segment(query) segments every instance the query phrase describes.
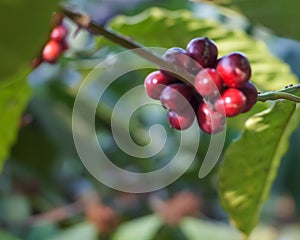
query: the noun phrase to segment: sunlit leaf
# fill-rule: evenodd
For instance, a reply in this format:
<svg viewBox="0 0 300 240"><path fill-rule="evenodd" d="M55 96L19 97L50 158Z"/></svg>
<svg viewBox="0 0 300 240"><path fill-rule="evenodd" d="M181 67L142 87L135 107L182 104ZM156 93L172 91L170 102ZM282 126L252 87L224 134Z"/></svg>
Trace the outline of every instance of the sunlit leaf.
<svg viewBox="0 0 300 240"><path fill-rule="evenodd" d="M222 239L239 240L240 238L239 233L225 224L219 224L198 219L190 218L185 218L180 225L180 227L183 232L187 238L189 240L207 239L214 240L224 240Z"/></svg>
<svg viewBox="0 0 300 240"><path fill-rule="evenodd" d="M226 152L224 161L220 168L219 185L219 195L223 206L229 215L231 222L242 232L248 236L257 223L260 215L260 211L263 204L267 199L281 159L288 147L288 141L291 134L297 125L297 116L295 103L284 101L277 101L271 109L266 110L248 119L245 125L245 129L242 135L239 139L232 143Z"/></svg>
<svg viewBox="0 0 300 240"><path fill-rule="evenodd" d="M112 239L115 240L130 240L134 239L145 240L151 240L156 235L158 231L162 226L162 222L160 218L156 215L152 215L144 217L143 217L126 223L120 226L119 228L114 235Z"/></svg>
<svg viewBox="0 0 300 240"><path fill-rule="evenodd" d="M55 237L48 238L47 240L64 240L68 239L77 240L97 240L98 238L98 232L94 225L93 225L89 223L80 223L63 231L55 236Z"/></svg>

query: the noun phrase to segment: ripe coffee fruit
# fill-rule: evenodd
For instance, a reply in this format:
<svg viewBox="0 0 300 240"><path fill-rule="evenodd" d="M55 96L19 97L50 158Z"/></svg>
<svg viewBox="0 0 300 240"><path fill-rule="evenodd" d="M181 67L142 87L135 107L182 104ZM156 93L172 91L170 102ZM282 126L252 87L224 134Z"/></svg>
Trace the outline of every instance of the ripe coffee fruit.
<svg viewBox="0 0 300 240"><path fill-rule="evenodd" d="M67 28L63 25L58 25L60 26L56 26L52 31L50 35L50 37L51 39L59 42L59 41L63 41L66 37L68 32Z"/></svg>
<svg viewBox="0 0 300 240"><path fill-rule="evenodd" d="M251 69L250 64L248 60L244 54L238 52L234 52L227 55L226 55L219 60L216 69L217 71L223 79L225 84L229 87L233 88L237 88L241 87L246 84L249 80L251 76Z"/></svg>
<svg viewBox="0 0 300 240"><path fill-rule="evenodd" d="M179 114L174 112L170 110L168 112L168 121L170 125L171 128L174 128L178 130L184 130L190 127L193 123L195 116L194 111L190 108L189 108L184 111L184 112Z"/></svg>
<svg viewBox="0 0 300 240"><path fill-rule="evenodd" d="M43 50L42 57L43 55L43 60L47 62L54 63L55 63L58 58L60 55L62 51L62 47L60 43L56 41L52 40L50 40L45 46Z"/></svg>
<svg viewBox="0 0 300 240"><path fill-rule="evenodd" d="M164 53L163 57L166 61L170 63L180 71L186 71L192 74L194 74L198 72L201 68L191 57L189 57L184 49L176 47L174 47L169 49ZM166 76L166 77L170 79L174 79L174 77L170 74L169 74L167 70L161 70Z"/></svg>
<svg viewBox="0 0 300 240"><path fill-rule="evenodd" d="M254 106L257 101L258 93L256 88L251 82L247 82L246 85L245 85L238 90L242 91L246 98L246 105L243 111L243 113L247 112Z"/></svg>
<svg viewBox="0 0 300 240"><path fill-rule="evenodd" d="M173 111L177 113L182 113L188 107L190 103L188 102L192 99L193 93L193 92L192 88L185 84L181 83L176 83L172 84L168 85L170 86L165 87L161 93L160 100L162 105L168 109Z"/></svg>
<svg viewBox="0 0 300 240"><path fill-rule="evenodd" d="M208 134L217 133L223 131L225 125L226 119L224 115L216 111L210 106L206 103L204 102L199 105L197 113L197 118L198 124L202 131L203 131Z"/></svg>
<svg viewBox="0 0 300 240"><path fill-rule="evenodd" d="M245 108L246 104L246 97L243 93L243 92L237 89L233 88L228 88L222 93L221 97L216 100L214 106L215 104L215 108L219 113L224 114L228 117L232 117L237 115L243 112Z"/></svg>
<svg viewBox="0 0 300 240"><path fill-rule="evenodd" d="M196 75L195 80L195 84L194 84L197 91L201 96L206 97L212 97L218 95L221 91L223 87L223 81L222 79L215 69L211 68L207 68L202 70Z"/></svg>
<svg viewBox="0 0 300 240"><path fill-rule="evenodd" d="M160 98L161 93L166 86L170 84L170 79L165 76L164 74L159 71L156 71L151 73L145 78L144 84L146 91L147 95L151 98L157 100L161 99Z"/></svg>
<svg viewBox="0 0 300 240"><path fill-rule="evenodd" d="M201 37L203 38L197 38L193 39L188 43L187 48L187 55L194 59L195 60L200 64L202 68L210 68L214 67L217 61L218 51L217 47L213 41L206 37Z"/></svg>

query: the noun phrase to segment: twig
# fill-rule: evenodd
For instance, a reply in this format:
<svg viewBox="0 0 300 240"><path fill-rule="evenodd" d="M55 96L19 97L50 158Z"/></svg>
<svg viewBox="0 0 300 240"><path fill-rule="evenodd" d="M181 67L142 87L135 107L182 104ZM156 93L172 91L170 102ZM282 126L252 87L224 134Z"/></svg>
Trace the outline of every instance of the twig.
<svg viewBox="0 0 300 240"><path fill-rule="evenodd" d="M182 69L178 69L168 62L163 59L159 56L152 52L148 50L142 45L128 37L122 35L104 27L104 26L92 20L89 16L79 12L71 8L62 5L61 9L62 13L78 25L79 28L83 28L87 30L96 35L100 35L121 46L128 49L134 49L135 53L139 55L145 59L155 64L160 68L169 71L171 75L172 75L183 82L193 87L194 76L187 72ZM300 92L300 85L295 86L291 86L281 90L270 92L266 92L258 95L258 101L262 101L284 99L298 103L300 103L300 98L292 94L295 93Z"/></svg>
<svg viewBox="0 0 300 240"><path fill-rule="evenodd" d="M83 28L96 35L100 35L121 46L128 49L134 49L135 53L139 55L145 59L155 64L160 68L169 71L171 75L172 75L178 79L191 86L193 85L194 76L187 72L182 69L178 69L172 64L166 61L159 56L152 52L146 49L144 46L129 38L113 31L113 30L105 28L104 26L92 20L89 16L79 12L66 6L62 6L62 13L79 26L77 27Z"/></svg>

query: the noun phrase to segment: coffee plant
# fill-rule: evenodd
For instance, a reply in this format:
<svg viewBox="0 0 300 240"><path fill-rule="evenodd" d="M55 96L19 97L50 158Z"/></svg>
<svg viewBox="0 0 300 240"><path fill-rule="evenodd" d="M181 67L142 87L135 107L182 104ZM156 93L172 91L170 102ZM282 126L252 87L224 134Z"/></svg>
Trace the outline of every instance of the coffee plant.
<svg viewBox="0 0 300 240"><path fill-rule="evenodd" d="M44 3L29 1L0 1L0 14L2 30L0 48L4 54L1 62L0 101L2 112L0 119L0 194L0 239L45 239L49 240L70 239L101 239L124 240L137 238L142 240L185 239L235 239L266 240L299 239L300 231L296 225L300 207L300 196L297 181L299 167L295 161L298 157L299 123L300 83L288 64L273 55L272 44L281 50L286 47L276 43L280 36L299 41L300 37L293 24L300 18L297 11L300 3L293 1L284 8L282 0L257 4L250 1L221 0L211 1L140 1L136 6L125 1L106 3L72 1ZM94 143L88 140L92 136L105 154L100 156L94 149ZM175 170L168 168L174 157ZM105 155L110 161L110 167L105 166ZM147 175L165 170L162 175ZM113 166L127 171L115 172ZM132 178L123 177L130 171ZM136 104L142 107L138 112L135 108ZM165 129L157 131L156 124ZM164 142L162 132L169 138ZM207 13L214 15L215 19L209 18ZM123 103L129 95L129 103ZM143 92L137 90L140 84Z"/></svg>

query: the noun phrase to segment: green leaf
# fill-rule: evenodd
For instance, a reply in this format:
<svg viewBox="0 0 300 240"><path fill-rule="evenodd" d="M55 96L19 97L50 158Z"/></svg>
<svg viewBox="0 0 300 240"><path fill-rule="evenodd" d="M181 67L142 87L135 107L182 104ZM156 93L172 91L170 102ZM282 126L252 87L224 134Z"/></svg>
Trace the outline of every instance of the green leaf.
<svg viewBox="0 0 300 240"><path fill-rule="evenodd" d="M225 239L236 240L240 240L240 235L236 230L229 226L222 223L211 221L206 220L206 221L200 219L192 218L185 218L180 225L180 227L183 232L188 240L208 239L211 240L221 240ZM277 239L278 232L275 228L264 226L258 226L253 233L250 238L250 240L255 240L259 239L268 240L272 240Z"/></svg>
<svg viewBox="0 0 300 240"><path fill-rule="evenodd" d="M186 218L181 222L180 227L183 232L187 238L189 240L197 240L201 239L220 240L227 239L234 240L239 240L240 238L239 234L235 230L224 224L219 224L198 219L192 218Z"/></svg>
<svg viewBox="0 0 300 240"><path fill-rule="evenodd" d="M10 234L3 231L0 231L0 239L3 240L20 240L20 239L15 237Z"/></svg>
<svg viewBox="0 0 300 240"><path fill-rule="evenodd" d="M15 0L11 1L5 0L0 1L0 27L1 31L0 46L0 51L2 56L0 60L0 85L6 84L14 80L15 72L29 65L34 56L38 54L44 43L47 40L50 27L51 14L60 0L47 1L31 0Z"/></svg>
<svg viewBox="0 0 300 240"><path fill-rule="evenodd" d="M1 136L0 145L0 170L3 161L7 156L10 148L16 138L16 134L19 127L19 119L29 97L29 88L26 82L24 81L29 72L28 66L31 61L38 53L47 39L50 26L50 21L52 12L58 4L59 0L50 1L26 0L15 0L11 1L3 0L0 3L0 26L1 30L0 47L1 56L0 63L0 107L1 111L0 124L0 132Z"/></svg>
<svg viewBox="0 0 300 240"><path fill-rule="evenodd" d="M216 0L213 2L222 6L228 8L245 15L251 21L256 24L259 24L271 29L277 34L286 37L295 39L300 40L300 35L299 31L295 31L295 23L300 21L299 8L300 10L300 2L297 0L290 0L288 3L284 0L267 0L256 2L258 1L244 0ZM193 1L203 2L203 0L195 0Z"/></svg>
<svg viewBox="0 0 300 240"><path fill-rule="evenodd" d="M98 232L94 225L86 222L87 223L81 223L69 228L68 229L61 232L61 233L54 237L49 238L46 240L64 240L68 239L77 240L83 240L81 239L88 240L97 240L98 238Z"/></svg>
<svg viewBox="0 0 300 240"><path fill-rule="evenodd" d="M220 23L206 19L199 19L186 10L170 11L158 8L152 8L134 17L119 16L110 23L110 27L119 32L132 38L147 47L157 47L168 48L176 46L184 48L191 39L196 37L207 36L215 41L219 49L219 57L233 51L240 51L245 53L250 60L253 72L252 76L252 80L256 85L260 91L281 89L288 84L297 84L297 77L291 73L289 66L276 58L270 53L264 42L253 39L242 30L230 30ZM100 37L98 41L98 46L102 47L110 43L106 40Z"/></svg>
<svg viewBox="0 0 300 240"><path fill-rule="evenodd" d="M243 233L247 236L249 235L257 223L259 218L261 207L268 197L272 183L277 173L277 169L281 159L288 147L288 141L291 134L297 125L297 115L295 103L284 101L277 101L270 110L268 109L248 119L245 125L245 129L242 135L239 139L232 143L226 152L224 161L220 168L219 177L219 195L223 206L229 215L231 222Z"/></svg>
<svg viewBox="0 0 300 240"><path fill-rule="evenodd" d="M6 87L0 89L0 107L1 111L0 122L0 169L1 171L3 161L7 158L11 146L14 142L19 128L19 124L20 118L29 98L30 94L30 89L26 81L22 80L23 81L17 81ZM20 79L19 74L14 78ZM20 75L25 75L21 71Z"/></svg>
<svg viewBox="0 0 300 240"><path fill-rule="evenodd" d="M156 215L151 215L149 216L143 217L126 223L120 226L119 228L114 235L112 239L115 240L130 240L134 239L145 240L151 240L156 235L158 231L162 226L163 224L160 218Z"/></svg>

